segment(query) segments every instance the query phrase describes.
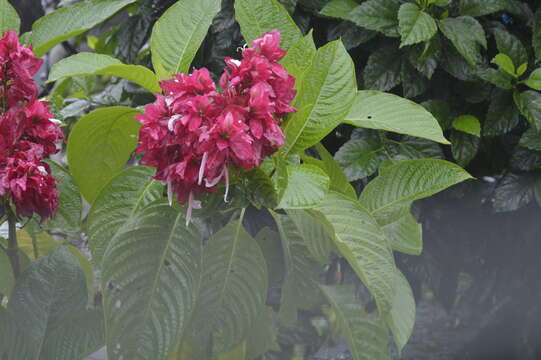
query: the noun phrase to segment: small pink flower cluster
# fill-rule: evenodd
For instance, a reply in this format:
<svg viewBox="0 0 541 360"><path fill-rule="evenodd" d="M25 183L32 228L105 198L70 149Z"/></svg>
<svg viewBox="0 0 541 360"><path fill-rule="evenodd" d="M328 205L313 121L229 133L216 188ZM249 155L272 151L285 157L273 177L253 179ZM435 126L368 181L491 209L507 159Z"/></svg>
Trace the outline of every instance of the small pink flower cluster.
<svg viewBox="0 0 541 360"><path fill-rule="evenodd" d="M251 48L245 48L242 53L242 60L224 59L228 67L220 78L220 92L211 78L207 69L194 70L190 75L178 74L172 79L162 81L160 85L165 95L158 94L156 102L145 107L145 113L136 117L141 124L138 152L145 152L142 164L157 167L156 178L167 184L170 202L174 191L180 204L188 202L188 220L192 209L201 205L193 198L199 191L214 192L218 183L223 180L226 184L225 200L229 183L228 174L228 165L232 164L246 170L258 167L263 159L276 151L284 142L284 135L280 127L281 121L287 114L296 111L290 104L297 92L293 89L295 80L278 62L286 53L280 47L280 33L274 30L254 41Z"/></svg>
<svg viewBox="0 0 541 360"><path fill-rule="evenodd" d="M50 175L50 167L41 160L49 155L57 152L56 145L57 141L63 138L63 133L49 111L46 102L38 100L38 90L33 78L43 62L36 58L30 49L20 44L16 33L8 31L0 41L0 196L12 202L16 208L17 215L30 217L35 213L39 214L42 221L55 215L59 200L54 177Z"/></svg>

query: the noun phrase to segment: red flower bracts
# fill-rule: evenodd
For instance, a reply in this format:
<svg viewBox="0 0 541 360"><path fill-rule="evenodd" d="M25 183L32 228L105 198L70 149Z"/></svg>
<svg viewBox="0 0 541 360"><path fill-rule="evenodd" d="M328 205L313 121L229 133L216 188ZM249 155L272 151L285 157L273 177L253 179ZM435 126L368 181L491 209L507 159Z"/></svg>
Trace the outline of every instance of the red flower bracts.
<svg viewBox="0 0 541 360"><path fill-rule="evenodd" d="M8 31L0 41L0 196L14 204L18 216L25 216L30 217L35 213L39 214L42 221L54 216L58 205L58 193L49 166L41 160L47 156L57 152L56 145L57 141L63 138L63 133L49 111L46 102L37 99L38 93L33 77L43 62L39 59L35 58L31 50L20 44L16 33Z"/></svg>
<svg viewBox="0 0 541 360"><path fill-rule="evenodd" d="M276 151L284 142L284 135L280 127L281 121L287 114L296 111L290 105L296 93L293 89L295 80L278 62L286 54L280 47L280 33L275 30L254 41L251 48L244 48L241 60L225 58L227 68L221 77L218 91L207 69L194 70L190 75L178 74L160 84L165 95L158 94L156 102L145 107L145 113L136 117L142 124L137 153L145 152L141 164L157 167L156 178L167 184L170 202L175 192L179 203L188 203L188 222L191 215L191 210L201 205L193 198L201 191L212 193L222 180L226 185L225 201L229 184L228 166L233 165L246 170L258 167L263 159Z"/></svg>

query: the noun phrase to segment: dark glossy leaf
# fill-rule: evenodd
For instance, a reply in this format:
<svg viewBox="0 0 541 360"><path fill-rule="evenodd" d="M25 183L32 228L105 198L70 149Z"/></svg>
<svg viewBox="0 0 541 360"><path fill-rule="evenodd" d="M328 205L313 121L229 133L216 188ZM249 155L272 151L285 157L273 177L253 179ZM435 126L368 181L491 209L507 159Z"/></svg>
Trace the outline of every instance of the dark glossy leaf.
<svg viewBox="0 0 541 360"><path fill-rule="evenodd" d="M514 103L512 93L509 91L495 89L492 94L490 103L486 117L483 126L483 136L495 136L507 133L515 128L519 122L519 113Z"/></svg>
<svg viewBox="0 0 541 360"><path fill-rule="evenodd" d="M515 92L513 96L514 96L514 101L521 114L526 117L532 127L536 129L537 131L541 131L541 94L538 92L529 90L521 93Z"/></svg>
<svg viewBox="0 0 541 360"><path fill-rule="evenodd" d="M256 168L245 173L243 177L243 192L250 202L257 208L265 207L270 208L275 208L278 204L278 195L276 187L272 180L263 170Z"/></svg>
<svg viewBox="0 0 541 360"><path fill-rule="evenodd" d="M430 40L437 33L437 25L434 18L416 5L411 3L405 3L400 6L398 14L399 26L399 30L401 37L401 42L400 47Z"/></svg>
<svg viewBox="0 0 541 360"><path fill-rule="evenodd" d="M443 158L443 153L439 144L428 140L411 136L404 136L399 142L395 141L386 141L384 145L387 155L391 157L394 162L414 159L429 158Z"/></svg>
<svg viewBox="0 0 541 360"><path fill-rule="evenodd" d="M443 130L447 129L451 126L452 122L451 111L449 103L443 100L439 100L435 99L436 100L429 100L420 104L424 107L437 119L440 126Z"/></svg>
<svg viewBox="0 0 541 360"><path fill-rule="evenodd" d="M507 0L460 0L460 13L463 15L467 15L476 17L485 15L500 11L504 9L507 5Z"/></svg>
<svg viewBox="0 0 541 360"><path fill-rule="evenodd" d="M345 48L349 50L367 42L379 34L375 31L365 29L361 27L356 26L349 21L343 21L338 24L330 28L327 34L327 41L333 41L339 39L341 39L344 44Z"/></svg>
<svg viewBox="0 0 541 360"><path fill-rule="evenodd" d="M520 146L533 150L537 151L541 151L541 134L534 129L533 128L529 128L526 132L523 133L519 143Z"/></svg>
<svg viewBox="0 0 541 360"><path fill-rule="evenodd" d="M400 3L398 0L369 0L362 3L362 4L351 11L347 19L364 28L381 32L388 36L395 37L399 37L398 22L398 14Z"/></svg>
<svg viewBox="0 0 541 360"><path fill-rule="evenodd" d="M353 181L364 178L373 174L378 168L381 161L386 158L380 138L377 136L372 136L347 141L336 153L334 158L342 167L349 181Z"/></svg>
<svg viewBox="0 0 541 360"><path fill-rule="evenodd" d="M401 80L403 91L403 96L406 98L413 98L422 94L427 90L429 84L427 79L420 73L407 61L403 61L401 68Z"/></svg>
<svg viewBox="0 0 541 360"><path fill-rule="evenodd" d="M515 173L509 173L502 178L498 183L494 191L493 198L493 207L496 212L501 212L514 211L527 205L534 199L534 188L535 180L532 176L527 174L523 175L513 174Z"/></svg>
<svg viewBox="0 0 541 360"><path fill-rule="evenodd" d="M513 77L507 73L499 69L496 69L488 67L479 69L476 73L480 78L500 88L508 90L513 89L512 81Z"/></svg>
<svg viewBox="0 0 541 360"><path fill-rule="evenodd" d="M369 56L367 64L364 68L362 77L364 84L364 89L387 91L392 89L396 86L400 84L402 80L401 75L401 55L396 46L392 45L380 47Z"/></svg>
<svg viewBox="0 0 541 360"><path fill-rule="evenodd" d="M359 5L355 0L331 0L319 13L320 15L330 17L342 19L346 19L349 13L355 8Z"/></svg>
<svg viewBox="0 0 541 360"><path fill-rule="evenodd" d="M528 55L526 49L520 40L515 36L511 34L506 30L499 28L495 28L493 33L496 41L497 47L499 52L509 56L512 60L516 69L523 64L528 62Z"/></svg>
<svg viewBox="0 0 541 360"><path fill-rule="evenodd" d="M462 16L455 18L447 18L439 21L439 27L443 34L451 41L458 51L468 62L471 66L475 67L478 59L480 46L486 48L487 44L483 28L479 22L470 16Z"/></svg>
<svg viewBox="0 0 541 360"><path fill-rule="evenodd" d="M456 78L463 81L472 81L477 79L476 73L474 72L473 68L459 52L453 46L446 42L447 45L444 46L442 54L441 63L443 69Z"/></svg>
<svg viewBox="0 0 541 360"><path fill-rule="evenodd" d="M541 61L541 10L538 10L535 15L534 20L533 28L532 45L535 53L535 57L537 61Z"/></svg>
<svg viewBox="0 0 541 360"><path fill-rule="evenodd" d="M510 162L511 167L516 170L527 171L527 172L541 169L541 152L532 150L518 146L514 150Z"/></svg>
<svg viewBox="0 0 541 360"><path fill-rule="evenodd" d="M451 146L453 158L457 161L456 162L462 166L467 166L470 162L476 155L479 149L480 141L479 137L466 133L457 131L453 131L451 135Z"/></svg>

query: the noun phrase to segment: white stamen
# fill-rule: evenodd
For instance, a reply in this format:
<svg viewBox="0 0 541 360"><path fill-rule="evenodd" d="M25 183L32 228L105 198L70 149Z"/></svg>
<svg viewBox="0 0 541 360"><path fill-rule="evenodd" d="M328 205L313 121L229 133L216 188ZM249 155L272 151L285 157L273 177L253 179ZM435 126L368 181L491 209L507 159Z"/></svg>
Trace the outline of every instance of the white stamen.
<svg viewBox="0 0 541 360"><path fill-rule="evenodd" d="M240 66L241 64L241 63L239 60L235 59L231 59L230 62L237 66Z"/></svg>
<svg viewBox="0 0 541 360"><path fill-rule="evenodd" d="M171 117L168 122L167 126L169 131L173 132L174 130L174 125L176 121L182 117L181 115L177 114L172 116Z"/></svg>
<svg viewBox="0 0 541 360"><path fill-rule="evenodd" d="M169 97L165 97L165 101L167 106L169 106L173 103L174 99L168 96ZM170 92L170 96L171 95L174 93Z"/></svg>
<svg viewBox="0 0 541 360"><path fill-rule="evenodd" d="M188 206L186 218L186 226L188 226L191 220L192 214L192 210L195 209L200 209L201 207L201 202L193 199L193 192L190 192L188 202Z"/></svg>
<svg viewBox="0 0 541 360"><path fill-rule="evenodd" d="M199 171L198 178L198 185L201 185L202 180L204 173L205 168L208 154L208 152L205 152L202 158L202 160Z"/></svg>
<svg viewBox="0 0 541 360"><path fill-rule="evenodd" d="M169 206L172 206L173 198L173 193L171 180L168 180L167 183L167 194L168 198Z"/></svg>
<svg viewBox="0 0 541 360"><path fill-rule="evenodd" d="M40 166L38 166L37 169L42 175L46 175L48 174L45 168L46 167Z"/></svg>
<svg viewBox="0 0 541 360"><path fill-rule="evenodd" d="M228 200L227 200L229 189L229 177L227 167L224 167L225 177L226 187L224 197L224 202L226 202L227 204Z"/></svg>
<svg viewBox="0 0 541 360"><path fill-rule="evenodd" d="M57 125L61 125L62 123L60 120L52 118L48 119L53 123Z"/></svg>

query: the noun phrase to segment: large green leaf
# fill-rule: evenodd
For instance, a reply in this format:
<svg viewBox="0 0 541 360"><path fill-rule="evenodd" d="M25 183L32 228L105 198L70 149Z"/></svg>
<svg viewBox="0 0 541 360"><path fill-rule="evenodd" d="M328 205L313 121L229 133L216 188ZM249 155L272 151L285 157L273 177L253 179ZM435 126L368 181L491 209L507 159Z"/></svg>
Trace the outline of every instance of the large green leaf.
<svg viewBox="0 0 541 360"><path fill-rule="evenodd" d="M137 166L126 169L112 179L100 192L97 197L88 214L86 224L86 232L88 236L88 242L92 255L94 263L100 268L103 256L109 243L122 226L133 218L135 214L150 203L158 199L163 197L163 185L159 182L151 179L155 172L154 168Z"/></svg>
<svg viewBox="0 0 541 360"><path fill-rule="evenodd" d="M311 32L300 39L289 48L281 63L287 71L289 73L295 78L295 89L301 89L302 80L306 72L310 67L316 54L316 49L313 38L312 32Z"/></svg>
<svg viewBox="0 0 541 360"><path fill-rule="evenodd" d="M205 338L212 334L215 344L221 352L226 351L239 344L246 338L265 302L267 289L267 269L263 255L258 244L246 231L238 221L233 221L212 236L204 249L201 288L199 293L197 307L191 326L192 332L189 336L198 340Z"/></svg>
<svg viewBox="0 0 541 360"><path fill-rule="evenodd" d="M410 3L406 3L400 6L398 14L399 26L401 37L401 42L400 47L411 45L421 42L430 40L437 32L437 25L434 19L428 14L420 9L417 5Z"/></svg>
<svg viewBox="0 0 541 360"><path fill-rule="evenodd" d="M390 244L374 218L370 214L358 201L349 199L342 195L335 193L330 193L327 197L316 209L325 216L335 231L335 243L341 255L345 257L353 269L375 298L380 314L385 314L391 310L395 290L394 283L394 276L396 269Z"/></svg>
<svg viewBox="0 0 541 360"><path fill-rule="evenodd" d="M84 310L87 303L86 280L78 261L65 246L59 246L49 254L41 257L32 263L21 275L14 289L8 305L9 335L7 358L25 360L81 360L103 345L103 320L100 312Z"/></svg>
<svg viewBox="0 0 541 360"><path fill-rule="evenodd" d="M354 0L331 0L319 13L320 15L330 17L342 19L347 19L348 14L355 8L360 5Z"/></svg>
<svg viewBox="0 0 541 360"><path fill-rule="evenodd" d="M349 181L359 180L371 175L377 170L382 160L386 159L385 150L378 136L365 137L353 139L347 142L336 152L335 157L336 161L344 168L344 171Z"/></svg>
<svg viewBox="0 0 541 360"><path fill-rule="evenodd" d="M350 285L344 285L340 286L321 286L323 292L332 306L333 311L336 317L339 332L344 336L354 360L390 360L391 358L388 352L388 337L387 330L382 321L378 319L374 316L366 313L355 294L355 287Z"/></svg>
<svg viewBox="0 0 541 360"><path fill-rule="evenodd" d="M330 189L342 193L351 198L356 198L356 194L355 190L351 185L348 180L343 170L338 163L322 144L316 144L316 148L321 158L326 172L330 179Z"/></svg>
<svg viewBox="0 0 541 360"><path fill-rule="evenodd" d="M251 360L255 360L265 353L271 350L279 351L280 349L276 341L277 332L277 328L274 321L274 313L272 308L266 306L259 310L258 315L255 321L246 341L246 359ZM238 359L231 359L234 360L240 360Z"/></svg>
<svg viewBox="0 0 541 360"><path fill-rule="evenodd" d="M382 227L382 229L390 242L393 249L407 254L416 255L420 255L422 251L422 227L412 215L408 207L406 207L403 215L396 220Z"/></svg>
<svg viewBox="0 0 541 360"><path fill-rule="evenodd" d="M53 65L49 74L48 81L56 81L67 77L97 75L103 75L114 76L127 79L154 93L161 91L156 75L146 67L137 65L127 65L116 59L107 55L86 52L82 52L77 54L63 59Z"/></svg>
<svg viewBox="0 0 541 360"><path fill-rule="evenodd" d="M17 12L11 5L7 0L0 0L0 34L4 34L8 30L14 30L19 33L20 25L20 20L19 16Z"/></svg>
<svg viewBox="0 0 541 360"><path fill-rule="evenodd" d="M479 45L487 49L487 44L484 30L480 23L472 17L468 16L460 16L462 17L451 18L447 18L439 21L439 28L443 33L453 44L458 51L467 61L472 67L476 66L477 61L479 54Z"/></svg>
<svg viewBox="0 0 541 360"><path fill-rule="evenodd" d="M411 101L392 94L369 90L359 91L349 112L345 118L345 122L355 126L395 132L427 139L446 144L450 143L445 138L437 121L431 113L421 106Z"/></svg>
<svg viewBox="0 0 541 360"><path fill-rule="evenodd" d="M329 188L329 178L325 172L317 166L306 164L300 165L287 165L288 182L287 186L279 203L277 208L290 209L310 208L318 204L325 196Z"/></svg>
<svg viewBox="0 0 541 360"><path fill-rule="evenodd" d="M348 53L340 41L333 41L318 49L312 64L303 77L301 88L294 101L294 105L298 111L288 118L284 131L286 137L285 144L282 150L284 154L291 152L299 152L317 143L341 122L351 106L355 96L356 85L354 65Z"/></svg>
<svg viewBox="0 0 541 360"><path fill-rule="evenodd" d="M348 16L347 19L364 28L381 32L388 36L397 37L399 36L397 15L401 4L399 0L369 0L364 2L359 6L352 10Z"/></svg>
<svg viewBox="0 0 541 360"><path fill-rule="evenodd" d="M161 78L166 77L173 73L188 73L193 59L206 35L214 17L220 10L220 0L184 0L177 2L167 10L155 24L152 33L151 40L152 62L155 70Z"/></svg>
<svg viewBox="0 0 541 360"><path fill-rule="evenodd" d="M280 3L275 0L235 0L235 16L240 25L242 34L248 45L254 40L260 37L265 33L275 29L279 30L281 34L281 48L287 50L301 38L302 34L285 8Z"/></svg>
<svg viewBox="0 0 541 360"><path fill-rule="evenodd" d="M12 289L15 283L14 277L10 260L8 256L4 250L0 247L0 274L2 274L0 277L0 294L9 298L11 294Z"/></svg>
<svg viewBox="0 0 541 360"><path fill-rule="evenodd" d="M34 53L37 57L41 57L56 45L68 39L81 34L98 24L104 21L126 6L137 0L93 0L58 9L41 18L33 24L30 36L30 41L33 46Z"/></svg>
<svg viewBox="0 0 541 360"><path fill-rule="evenodd" d="M401 272L397 268L395 275L395 283L396 289L392 305L392 311L383 318L393 333L394 340L399 352L403 349L411 335L414 326L416 314L416 309L415 300L410 286L407 280Z"/></svg>
<svg viewBox="0 0 541 360"><path fill-rule="evenodd" d="M500 11L506 8L508 4L508 0L489 0L491 1L483 0L460 0L460 13L463 15L467 15L476 17L485 15Z"/></svg>
<svg viewBox="0 0 541 360"><path fill-rule="evenodd" d="M282 246L284 255L285 269L285 278L282 286L279 317L280 321L283 325L294 325L296 322L298 309L312 309L321 303L321 298L320 291L318 287L320 274L323 270L323 266L319 263L311 256L299 229L294 222L289 216L272 213L278 227L282 241Z"/></svg>
<svg viewBox="0 0 541 360"><path fill-rule="evenodd" d="M123 168L137 145L137 138L140 125L133 117L141 112L134 108L118 106L98 109L82 117L76 124L70 134L67 147L69 168L72 175L82 194L88 202L92 203L104 185Z"/></svg>
<svg viewBox="0 0 541 360"><path fill-rule="evenodd" d="M443 160L435 159L419 159L400 162L386 169L366 186L359 199L361 203L377 217L389 217L389 212L394 213L399 205L404 205L409 204L413 201L430 196L458 183L472 178L467 172L457 165Z"/></svg>
<svg viewBox="0 0 541 360"><path fill-rule="evenodd" d="M186 325L193 309L201 263L202 236L193 226L187 227L184 213L173 208L164 202L156 201L143 208L130 222L126 224L110 242L103 257L102 274L103 301L105 314L106 338L109 359L165 359L172 352Z"/></svg>
<svg viewBox="0 0 541 360"><path fill-rule="evenodd" d="M50 229L60 229L66 232L78 232L81 227L82 205L82 201L80 193L71 176L67 170L55 162L47 160L47 162L50 166L52 171L52 175L58 180L57 185L57 189L59 193L60 200L56 215L53 219L48 220L44 225L45 228Z"/></svg>

